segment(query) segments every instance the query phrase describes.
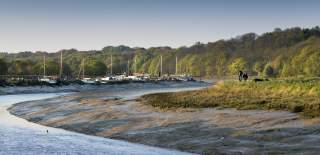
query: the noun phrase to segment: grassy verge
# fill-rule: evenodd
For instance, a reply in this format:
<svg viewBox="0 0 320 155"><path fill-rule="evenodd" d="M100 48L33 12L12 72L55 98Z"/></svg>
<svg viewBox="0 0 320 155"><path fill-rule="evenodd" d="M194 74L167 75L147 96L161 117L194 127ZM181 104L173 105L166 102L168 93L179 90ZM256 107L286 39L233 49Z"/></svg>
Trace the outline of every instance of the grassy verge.
<svg viewBox="0 0 320 155"><path fill-rule="evenodd" d="M247 81L249 82L241 82L235 81L221 82L210 88L201 90L173 93L162 93L146 95L142 96L141 99L144 103L163 109L182 108L202 108L213 107L236 108L242 110L258 109L271 110L287 110L292 112L299 113L307 117L316 117L320 116L320 79L292 79L290 80L275 80L259 82Z"/></svg>

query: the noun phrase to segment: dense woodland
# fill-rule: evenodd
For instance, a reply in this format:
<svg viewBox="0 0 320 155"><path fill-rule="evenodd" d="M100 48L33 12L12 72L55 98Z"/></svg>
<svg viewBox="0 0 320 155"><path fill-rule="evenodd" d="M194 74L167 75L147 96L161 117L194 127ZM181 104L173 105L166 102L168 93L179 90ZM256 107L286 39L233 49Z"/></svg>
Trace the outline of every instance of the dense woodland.
<svg viewBox="0 0 320 155"><path fill-rule="evenodd" d="M160 69L160 55L163 59L163 73L170 74L175 74L176 56L178 59L178 74L187 74L195 76L218 77L237 74L238 70L243 70L251 75L256 75L274 77L307 76L311 77L320 76L320 28L316 27L309 29L303 29L297 27L283 30L277 28L273 31L259 35L252 33L245 34L228 40L221 40L205 44L197 43L189 47L172 48L168 47L136 48L132 48L125 46L116 46L118 47L107 46L101 50L87 51L79 51L75 49L62 50L64 66L63 73L64 76L74 77L78 76L82 60L85 59L86 74L93 76L101 76L110 73L111 67L111 54L113 57L113 73L119 74L127 71L128 61L131 72L148 73L153 75L157 75ZM47 75L59 75L60 51L53 53L39 52L0 53L0 75L43 75L43 56L46 55L47 59Z"/></svg>

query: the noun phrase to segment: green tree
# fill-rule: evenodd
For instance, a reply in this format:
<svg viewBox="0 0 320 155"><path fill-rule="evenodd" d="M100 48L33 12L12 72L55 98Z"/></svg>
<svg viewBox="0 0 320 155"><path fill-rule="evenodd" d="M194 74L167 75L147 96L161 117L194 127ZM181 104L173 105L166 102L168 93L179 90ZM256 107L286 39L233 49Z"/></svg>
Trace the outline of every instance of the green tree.
<svg viewBox="0 0 320 155"><path fill-rule="evenodd" d="M110 56L113 55L113 73L124 73L127 69L127 63L129 59L131 64L136 60L137 72L152 73L158 76L159 68L159 59L161 54L163 57L163 73L175 74L175 57L178 56L178 68L180 74L191 74L196 76L203 72L208 76L222 76L228 73L236 74L240 70L244 70L247 72L257 72L261 74L265 68L256 63L260 63L269 62L273 70L273 76L290 76L294 75L313 76L318 76L317 69L318 62L313 54L320 50L320 27L316 27L309 29L293 28L278 30L260 35L250 33L228 40L221 40L205 44L199 43L189 47L172 48L168 47L132 48L125 46L119 46L115 47L109 46L100 50L80 51L75 49L63 50L64 68L64 75L70 75L77 76L79 72L81 62L83 58L91 58L96 61L105 63L108 67L108 73L111 69L110 62ZM48 60L55 61L52 64L48 61L48 74L57 75L59 68L60 53L49 53L38 51L39 52L0 53L0 57L5 59L9 68L8 71L11 74L43 74L42 68L43 55L46 55ZM89 68L85 71L93 75L105 74L105 70L102 74L103 68L95 71L90 71L89 59L86 62ZM135 65L131 65L131 71L135 70ZM91 66L103 66L94 64ZM39 64L35 65L36 61Z"/></svg>
<svg viewBox="0 0 320 155"><path fill-rule="evenodd" d="M295 75L302 75L304 74L304 70L303 65L307 60L309 56L313 53L313 49L312 51L311 47L305 47L301 50L300 50L298 54L294 55L293 56L291 63L292 71Z"/></svg>
<svg viewBox="0 0 320 155"><path fill-rule="evenodd" d="M224 53L219 53L216 58L216 62L215 60L216 64L215 63L216 74L219 78L220 77L224 75L225 75L226 71L226 65L227 59Z"/></svg>
<svg viewBox="0 0 320 155"><path fill-rule="evenodd" d="M254 70L258 75L262 75L264 68L264 63L260 62L256 62L254 65L253 71Z"/></svg>
<svg viewBox="0 0 320 155"><path fill-rule="evenodd" d="M307 62L306 60L304 67L303 65L303 69L306 74L306 75L311 76L320 76L320 53L318 52L316 53L314 53L308 57Z"/></svg>
<svg viewBox="0 0 320 155"><path fill-rule="evenodd" d="M229 72L232 74L237 74L240 70L244 71L248 69L248 66L247 61L246 61L242 58L238 58L234 59L232 63L228 66Z"/></svg>
<svg viewBox="0 0 320 155"><path fill-rule="evenodd" d="M106 74L107 69L106 65L102 62L97 60L88 60L90 61L86 62L85 67L85 74L91 76L102 76Z"/></svg>
<svg viewBox="0 0 320 155"><path fill-rule="evenodd" d="M288 77L292 76L292 67L291 69L290 64L286 63L283 65L283 67L281 71L281 77Z"/></svg>
<svg viewBox="0 0 320 155"><path fill-rule="evenodd" d="M272 67L274 71L274 76L279 75L281 74L281 70L283 67L284 57L281 55L277 56L271 63Z"/></svg>
<svg viewBox="0 0 320 155"><path fill-rule="evenodd" d="M9 66L9 74L14 75L29 75L34 73L34 69L33 71L34 66L33 62L29 60L15 60L14 62L13 60Z"/></svg>
<svg viewBox="0 0 320 155"><path fill-rule="evenodd" d="M48 60L46 63L46 69L47 75L58 75L59 73L60 65L56 62L52 60Z"/></svg>
<svg viewBox="0 0 320 155"><path fill-rule="evenodd" d="M0 59L0 75L4 75L7 74L8 68L7 64L4 59Z"/></svg>
<svg viewBox="0 0 320 155"><path fill-rule="evenodd" d="M59 74L60 64L59 64L56 62L50 59L48 60L46 60L46 76L57 76ZM42 61L38 61L38 63L34 65L32 71L33 69L34 74L41 75L45 74L43 73L44 69L44 65Z"/></svg>

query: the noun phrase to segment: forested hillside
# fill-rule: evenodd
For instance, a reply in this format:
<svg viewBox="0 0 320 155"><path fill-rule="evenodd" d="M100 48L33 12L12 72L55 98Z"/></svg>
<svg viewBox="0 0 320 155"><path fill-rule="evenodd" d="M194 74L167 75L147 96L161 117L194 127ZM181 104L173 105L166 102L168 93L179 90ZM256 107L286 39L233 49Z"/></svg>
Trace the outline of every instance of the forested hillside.
<svg viewBox="0 0 320 155"><path fill-rule="evenodd" d="M132 48L126 46L106 47L101 50L89 51L78 51L75 49L63 50L64 76L76 76L78 75L82 59L85 59L86 74L94 76L100 76L110 72L110 60L112 54L113 58L113 73L122 73L127 71L127 65L129 60L131 72L148 73L155 75L159 72L160 66L160 58L162 55L163 61L163 73L174 74L176 57L178 58L178 74L190 74L194 76L202 76L211 77L237 74L238 70L243 70L252 75L271 76L275 77L302 76L320 76L320 28L316 27L309 29L297 28L299 27L282 30L277 28L273 31L259 35L252 33L245 34L228 40L221 40L205 44L197 43L190 47L170 48L171 47ZM38 75L42 74L43 55L47 56L47 72L50 76L59 74L60 51L55 53L38 52L0 53L0 74L25 75Z"/></svg>

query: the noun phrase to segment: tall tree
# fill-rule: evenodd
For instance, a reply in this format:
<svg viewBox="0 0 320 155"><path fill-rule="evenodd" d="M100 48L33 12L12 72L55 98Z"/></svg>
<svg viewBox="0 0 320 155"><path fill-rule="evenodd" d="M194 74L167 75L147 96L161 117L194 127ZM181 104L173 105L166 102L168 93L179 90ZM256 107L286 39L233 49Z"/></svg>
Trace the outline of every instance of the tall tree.
<svg viewBox="0 0 320 155"><path fill-rule="evenodd" d="M8 68L6 61L4 59L0 59L0 75L3 75L7 74Z"/></svg>

